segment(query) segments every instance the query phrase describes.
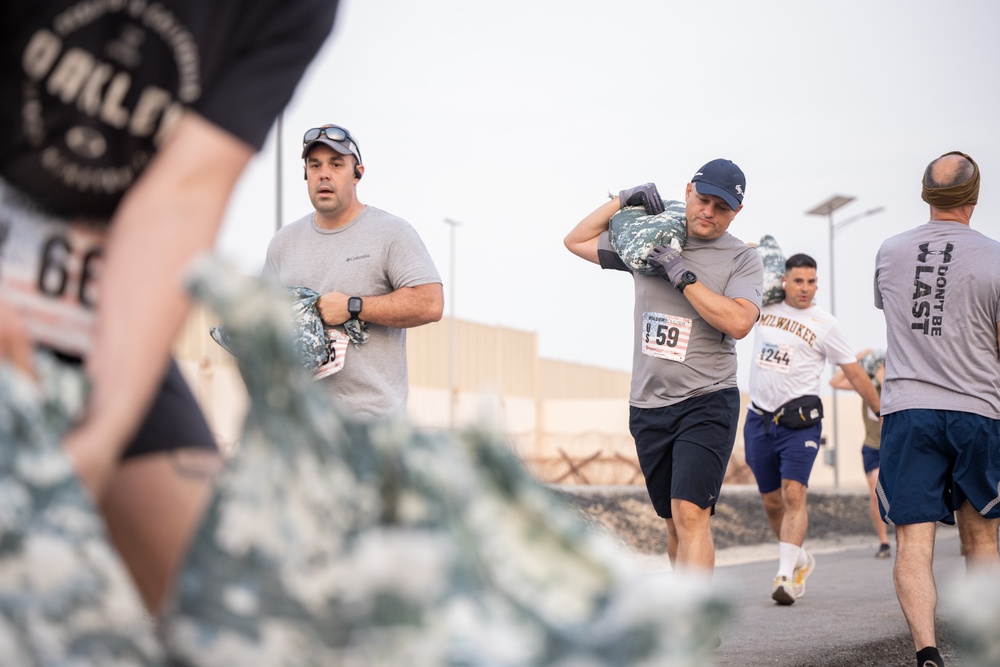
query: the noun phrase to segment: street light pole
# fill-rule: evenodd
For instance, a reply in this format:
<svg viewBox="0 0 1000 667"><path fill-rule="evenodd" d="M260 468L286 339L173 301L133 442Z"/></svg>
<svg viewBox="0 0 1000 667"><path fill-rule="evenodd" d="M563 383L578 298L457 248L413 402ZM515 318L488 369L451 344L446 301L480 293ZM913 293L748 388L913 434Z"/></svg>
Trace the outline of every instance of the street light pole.
<svg viewBox="0 0 1000 667"><path fill-rule="evenodd" d="M462 223L445 217L444 223L450 226L449 275L449 358L449 427L453 432L456 426L457 376L457 323L455 315L455 288L456 284L455 271L455 244L456 228Z"/></svg>
<svg viewBox="0 0 1000 667"><path fill-rule="evenodd" d="M828 221L829 267L830 284L829 288L831 297L830 306L830 314L836 316L835 280L835 232L864 217L881 212L885 207L879 206L868 210L835 224L833 218L833 212L855 200L855 196L835 195L805 213L809 215L826 216ZM838 396L837 389L833 388L832 393L833 421L832 429L833 447L834 487L839 489L839 454L838 431Z"/></svg>
<svg viewBox="0 0 1000 667"><path fill-rule="evenodd" d="M805 213L809 215L826 216L828 220L828 228L830 291L831 298L830 307L831 314L835 316L835 261L833 212L855 200L854 196L835 195ZM838 431L838 398L836 388L832 394L833 420L832 425L834 484L835 489L839 489L839 454Z"/></svg>

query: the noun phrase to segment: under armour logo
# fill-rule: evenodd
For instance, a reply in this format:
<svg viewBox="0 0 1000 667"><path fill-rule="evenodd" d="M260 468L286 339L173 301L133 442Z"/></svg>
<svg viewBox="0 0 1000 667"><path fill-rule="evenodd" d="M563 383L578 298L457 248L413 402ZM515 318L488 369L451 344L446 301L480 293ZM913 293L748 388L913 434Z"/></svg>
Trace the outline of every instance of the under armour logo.
<svg viewBox="0 0 1000 667"><path fill-rule="evenodd" d="M950 263L951 259L951 253L954 248L953 243L945 243L945 250L930 250L929 243L924 243L919 245L921 252L917 257L918 262L925 263L929 255L943 255L943 263Z"/></svg>

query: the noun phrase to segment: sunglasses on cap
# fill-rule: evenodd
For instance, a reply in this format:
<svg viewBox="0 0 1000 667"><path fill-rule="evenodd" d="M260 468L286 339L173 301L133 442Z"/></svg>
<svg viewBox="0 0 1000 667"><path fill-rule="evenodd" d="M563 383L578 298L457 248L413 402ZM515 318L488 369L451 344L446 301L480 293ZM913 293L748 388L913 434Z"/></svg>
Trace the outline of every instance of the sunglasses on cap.
<svg viewBox="0 0 1000 667"><path fill-rule="evenodd" d="M355 153L358 159L358 164L362 163L360 152L356 142L349 132L344 128L332 124L328 124L318 128L313 128L306 131L303 137L303 145L304 147L324 136L329 140L342 143L349 142L349 146Z"/></svg>

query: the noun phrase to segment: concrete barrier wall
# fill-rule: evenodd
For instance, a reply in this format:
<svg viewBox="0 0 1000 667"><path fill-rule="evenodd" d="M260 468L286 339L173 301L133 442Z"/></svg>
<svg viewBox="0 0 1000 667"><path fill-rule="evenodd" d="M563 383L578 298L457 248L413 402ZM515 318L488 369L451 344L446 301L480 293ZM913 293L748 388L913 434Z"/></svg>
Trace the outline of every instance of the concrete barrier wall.
<svg viewBox="0 0 1000 667"><path fill-rule="evenodd" d="M628 373L537 357L534 334L460 321L451 329L446 321L408 332L410 384L408 413L416 427L440 429L459 428L485 419L503 431L515 452L542 481L572 484L641 484L633 442L628 429ZM246 391L233 360L208 336L208 327L215 323L210 313L200 310L193 313L174 349L180 364L223 447L229 447L238 440L247 405ZM825 397L824 436L828 444L820 450L810 483L815 488L865 489L865 483L859 450L864 435L860 414L860 398L853 392L837 393L838 454L832 455L834 414L832 395ZM742 430L743 412L727 483L753 483L744 462ZM458 351L451 351L447 340L456 332L465 338ZM458 364L457 372L448 373L449 364Z"/></svg>

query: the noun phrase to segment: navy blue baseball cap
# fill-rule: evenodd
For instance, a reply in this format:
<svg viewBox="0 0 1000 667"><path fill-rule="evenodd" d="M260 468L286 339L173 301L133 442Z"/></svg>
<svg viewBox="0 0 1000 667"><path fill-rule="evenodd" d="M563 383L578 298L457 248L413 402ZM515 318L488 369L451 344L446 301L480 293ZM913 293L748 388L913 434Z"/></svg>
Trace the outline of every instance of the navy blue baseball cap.
<svg viewBox="0 0 1000 667"><path fill-rule="evenodd" d="M746 183L744 173L736 164L729 160L720 158L711 161L700 168L691 180L699 194L714 195L721 198L735 211L740 207L745 193Z"/></svg>

